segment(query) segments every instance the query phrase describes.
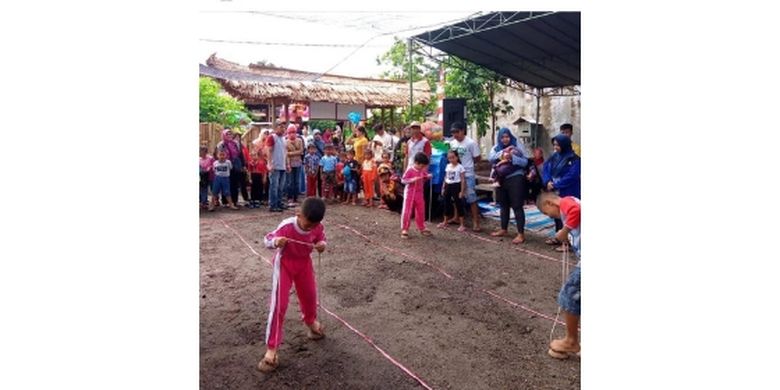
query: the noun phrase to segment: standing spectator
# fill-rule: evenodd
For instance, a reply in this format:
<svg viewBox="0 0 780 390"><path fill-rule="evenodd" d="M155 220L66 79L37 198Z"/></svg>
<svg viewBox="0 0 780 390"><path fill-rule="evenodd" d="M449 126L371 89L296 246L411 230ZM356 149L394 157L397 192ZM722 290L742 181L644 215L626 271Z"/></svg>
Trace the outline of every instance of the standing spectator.
<svg viewBox="0 0 780 390"><path fill-rule="evenodd" d="M552 139L554 152L544 164L542 174L542 180L547 191L554 191L561 197L572 196L581 199L580 188L580 157L574 153L571 143L571 139L565 135L559 134ZM548 245L557 245L555 250L561 252L565 250L565 243L555 238L551 238L545 241ZM556 231L562 230L563 226L561 219L555 219Z"/></svg>
<svg viewBox="0 0 780 390"><path fill-rule="evenodd" d="M373 207L374 188L375 186L377 175L377 167L378 163L373 159L372 151L369 149L364 152L364 159L361 163L361 177L363 181L364 201L364 205L367 207Z"/></svg>
<svg viewBox="0 0 780 390"><path fill-rule="evenodd" d="M360 166L364 158L364 154L368 146L369 142L366 136L365 128L362 125L355 128L355 132L351 138L345 142L349 145L353 145L355 160ZM358 194L361 190L362 182L360 177L362 169L359 168L351 173L356 176L357 184L356 190Z"/></svg>
<svg viewBox="0 0 780 390"><path fill-rule="evenodd" d="M297 205L297 199L300 192L300 185L299 181L301 174L303 152L304 150L303 141L297 134L296 126L292 124L288 126L287 133L288 133L287 146L287 155L290 167L290 171L288 172L286 181L288 193L288 207L292 207Z"/></svg>
<svg viewBox="0 0 780 390"><path fill-rule="evenodd" d="M215 154L220 151L224 151L226 155L226 159L231 162L232 168L230 175L230 197L237 203L240 188L245 202L249 202L249 197L246 188L246 163L242 148L240 141L236 140L236 135L231 129L226 127L222 133L222 140L216 145ZM223 203L227 203L225 197L223 197Z"/></svg>
<svg viewBox="0 0 780 390"><path fill-rule="evenodd" d="M449 164L446 167L444 185L441 192L444 200L444 221L437 226L444 229L450 222L459 222L460 224L458 231L462 232L465 231L464 220L465 211L463 205L463 198L465 198L466 185L465 184L465 170L460 161L456 150L450 150L447 155ZM448 218L449 210L453 209L452 218Z"/></svg>
<svg viewBox="0 0 780 390"><path fill-rule="evenodd" d="M307 197L317 197L317 185L320 169L320 157L317 153L315 145L313 143L308 145L308 152L304 159L304 164L303 164L306 177L306 185L307 189L306 193Z"/></svg>
<svg viewBox="0 0 780 390"><path fill-rule="evenodd" d="M286 172L290 172L290 167L287 156L287 142L284 136L284 124L280 123L275 127L275 132L266 138L266 156L268 156L269 182L269 201L270 211L275 212L282 212L286 207L282 202Z"/></svg>
<svg viewBox="0 0 780 390"><path fill-rule="evenodd" d="M414 156L413 161L402 177L402 182L405 186L404 191L404 201L401 216L401 224L402 226L401 237L405 239L409 237L408 230L413 216L418 229L423 236L430 236L433 234L425 227L425 206L423 194L424 186L423 188L424 181L429 180L432 175L428 173L427 167L429 163L428 157L424 153L420 152Z"/></svg>
<svg viewBox="0 0 780 390"><path fill-rule="evenodd" d="M411 133L409 140L406 143L406 163L404 166L404 171L405 171L414 164L414 160L417 153L423 153L430 160L432 153L432 149L430 141L422 134L420 122L413 121L409 126ZM427 163L426 165L426 171L427 169Z"/></svg>
<svg viewBox="0 0 780 390"><path fill-rule="evenodd" d="M332 132L330 128L325 128L323 131L322 138L325 144L333 143L332 142Z"/></svg>
<svg viewBox="0 0 780 390"><path fill-rule="evenodd" d="M265 200L267 196L268 171L266 159L261 152L253 152L249 164L251 179L251 194L252 200L250 208L259 208Z"/></svg>
<svg viewBox="0 0 780 390"><path fill-rule="evenodd" d="M404 168L406 161L407 143L410 138L411 133L411 129L407 127L403 129L402 136L398 141L393 151L393 155L392 159L393 163L393 168L397 176L401 176L404 171L405 173Z"/></svg>
<svg viewBox="0 0 780 390"><path fill-rule="evenodd" d="M560 126L560 134L567 136L568 138L572 140L571 144L574 152L577 156L581 157L581 149L580 145L574 142L572 138L573 134L573 127L570 123L565 123Z"/></svg>
<svg viewBox="0 0 780 390"><path fill-rule="evenodd" d="M215 206L217 206L219 202L219 196L221 193L223 197L225 197L230 208L234 210L238 209L234 204L230 194L230 179L232 165L230 161L226 159L226 151L222 150L217 152L218 160L213 163L213 168L215 173L215 177L212 190L212 203L207 210L214 211Z"/></svg>
<svg viewBox="0 0 780 390"><path fill-rule="evenodd" d="M504 178L501 186L496 188L498 201L500 205L500 229L492 233L491 236L498 237L505 236L508 232L510 208L514 211L518 235L512 240L512 244L520 244L525 242L524 231L525 220L524 207L526 192L526 170L529 162L518 147L516 139L508 128L501 128L497 136L498 142L491 150L489 159L495 170L498 163L504 158L508 158L514 170Z"/></svg>
<svg viewBox="0 0 780 390"><path fill-rule="evenodd" d="M469 205L472 219L472 230L479 233L481 230L479 218L480 216L478 209L477 198L475 189L476 185L475 164L481 161L481 153L478 144L472 139L466 136L464 123L456 122L451 127L453 139L449 143L450 148L457 152L459 159L465 170L465 179L466 185L465 202Z"/></svg>
<svg viewBox="0 0 780 390"><path fill-rule="evenodd" d="M321 182L323 183L321 189L321 197L328 201L332 201L335 195L336 179L336 168L338 160L337 156L336 156L332 145L329 144L325 146L325 155L320 159L321 175Z"/></svg>
<svg viewBox="0 0 780 390"><path fill-rule="evenodd" d="M208 191L212 180L211 176L213 172L213 166L214 158L207 154L208 148L204 145L200 147L200 162L199 160L200 172L200 205L202 209L208 207Z"/></svg>
<svg viewBox="0 0 780 390"><path fill-rule="evenodd" d="M397 142L397 138L385 131L384 127L381 123L375 127L375 135L372 141L373 145L373 151L376 161L378 162L382 161L382 156L384 152L392 152Z"/></svg>

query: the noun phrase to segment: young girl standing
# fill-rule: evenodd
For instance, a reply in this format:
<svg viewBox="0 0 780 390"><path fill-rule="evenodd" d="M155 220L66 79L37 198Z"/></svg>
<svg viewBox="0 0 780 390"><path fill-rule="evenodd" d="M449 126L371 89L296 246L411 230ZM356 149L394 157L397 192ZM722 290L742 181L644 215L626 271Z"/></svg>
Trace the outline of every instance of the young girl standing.
<svg viewBox="0 0 780 390"><path fill-rule="evenodd" d="M447 156L449 164L445 167L445 184L442 188L442 195L444 199L444 221L437 226L444 229L450 222L454 222L456 218L460 225L458 231L462 232L465 231L464 220L464 216L465 212L463 199L465 196L466 187L465 174L465 169L461 163L458 154L456 150L450 150ZM452 217L448 218L451 207L455 209Z"/></svg>
<svg viewBox="0 0 780 390"><path fill-rule="evenodd" d="M373 207L374 188L377 175L377 164L373 157L373 152L368 148L364 153L364 159L362 163L362 171L361 178L363 185L363 189L366 207Z"/></svg>
<svg viewBox="0 0 780 390"><path fill-rule="evenodd" d="M401 234L401 238L408 238L408 231L411 221L412 214L414 214L415 222L421 234L425 236L431 236L432 234L425 225L424 181L432 177L427 170L429 163L428 156L421 152L414 156L412 165L408 167L402 178L402 182L405 186L404 191L404 201L401 216L402 229Z"/></svg>

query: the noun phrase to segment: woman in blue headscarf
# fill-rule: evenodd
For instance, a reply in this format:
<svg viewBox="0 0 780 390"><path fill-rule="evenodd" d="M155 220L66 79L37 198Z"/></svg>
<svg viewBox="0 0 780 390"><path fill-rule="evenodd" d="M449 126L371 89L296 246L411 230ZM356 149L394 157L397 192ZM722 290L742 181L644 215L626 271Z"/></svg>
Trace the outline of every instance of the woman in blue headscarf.
<svg viewBox="0 0 780 390"><path fill-rule="evenodd" d="M512 241L513 244L520 244L525 242L524 232L525 216L523 207L526 193L526 169L529 162L522 149L518 144L516 139L508 128L501 128L497 136L498 143L489 152L489 160L495 170L500 170L504 172L501 183L497 190L497 200L500 205L500 229L490 234L495 237L506 236L508 231L510 208L514 211L518 234Z"/></svg>
<svg viewBox="0 0 780 390"><path fill-rule="evenodd" d="M581 197L580 190L580 157L574 153L571 140L567 135L560 134L552 138L554 152L548 160L544 162L542 173L542 179L545 190L557 192L560 197L573 196L579 199ZM555 249L560 252L564 250L563 244L554 238L550 238L545 242L550 245L562 245ZM560 230L563 226L561 219L555 219L556 231Z"/></svg>

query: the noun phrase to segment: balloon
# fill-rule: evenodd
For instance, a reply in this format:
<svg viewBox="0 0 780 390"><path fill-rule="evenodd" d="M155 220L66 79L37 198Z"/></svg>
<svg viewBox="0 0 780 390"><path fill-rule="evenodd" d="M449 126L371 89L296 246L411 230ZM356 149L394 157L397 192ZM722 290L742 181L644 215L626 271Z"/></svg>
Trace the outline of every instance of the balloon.
<svg viewBox="0 0 780 390"><path fill-rule="evenodd" d="M360 122L361 118L361 114L358 112L350 112L347 116L348 118L352 123L356 125Z"/></svg>

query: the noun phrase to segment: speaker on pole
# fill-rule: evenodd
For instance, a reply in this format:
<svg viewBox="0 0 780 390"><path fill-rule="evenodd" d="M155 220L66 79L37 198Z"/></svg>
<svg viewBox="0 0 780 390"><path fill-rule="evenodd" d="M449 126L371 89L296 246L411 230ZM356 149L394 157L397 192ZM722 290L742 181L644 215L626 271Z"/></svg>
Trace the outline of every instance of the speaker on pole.
<svg viewBox="0 0 780 390"><path fill-rule="evenodd" d="M456 122L466 123L466 100L461 98L445 98L443 101L443 133L445 137L451 137L451 125Z"/></svg>

